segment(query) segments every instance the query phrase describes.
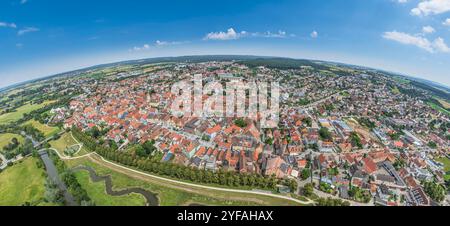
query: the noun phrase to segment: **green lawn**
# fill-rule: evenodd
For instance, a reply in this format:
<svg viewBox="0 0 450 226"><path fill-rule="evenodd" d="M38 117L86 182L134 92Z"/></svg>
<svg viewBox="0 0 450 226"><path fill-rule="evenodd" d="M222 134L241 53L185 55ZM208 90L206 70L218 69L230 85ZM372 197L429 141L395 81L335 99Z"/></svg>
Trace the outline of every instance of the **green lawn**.
<svg viewBox="0 0 450 226"><path fill-rule="evenodd" d="M44 203L43 201L45 189L44 187L46 176L44 169L39 169L36 165L37 159L30 157L22 162L6 169L0 173L0 206L18 206L24 204L25 202L29 202L33 204L40 205Z"/></svg>
<svg viewBox="0 0 450 226"><path fill-rule="evenodd" d="M400 94L401 93L397 86L396 85L393 89L392 87L392 92L395 94Z"/></svg>
<svg viewBox="0 0 450 226"><path fill-rule="evenodd" d="M54 148L62 155L64 155L64 150L69 147L74 145L78 143L72 138L72 137L70 133L64 133L59 139L55 141L53 140L49 142L49 143L53 149ZM89 153L89 151L85 148L84 147L74 156L78 156L83 155Z"/></svg>
<svg viewBox="0 0 450 226"><path fill-rule="evenodd" d="M2 133L4 134L0 134L0 152L4 151L3 150L3 147L10 143L12 138L17 138L20 143L23 143L24 139L23 137L17 134L7 133Z"/></svg>
<svg viewBox="0 0 450 226"><path fill-rule="evenodd" d="M131 194L124 196L111 196L106 193L105 188L105 182L99 182L95 183L91 181L88 171L76 171L75 175L78 181L81 185L87 192L89 196L94 202L98 206L144 206L146 203L145 199L142 195L138 194Z"/></svg>
<svg viewBox="0 0 450 226"><path fill-rule="evenodd" d="M0 115L0 125L2 124L6 124L17 121L18 120L22 118L25 113L29 113L33 111L41 108L47 105L52 102L43 102L45 103L37 104L27 104L20 107L16 109L16 111Z"/></svg>
<svg viewBox="0 0 450 226"><path fill-rule="evenodd" d="M443 158L438 158L437 161L443 163L444 165L444 170L446 173L445 178L446 180L450 180L450 159L445 157L441 157Z"/></svg>
<svg viewBox="0 0 450 226"><path fill-rule="evenodd" d="M249 206L272 205L278 206L287 205L297 205L287 200L258 195L224 192L190 187L187 188L197 192L190 192L177 188L173 184L155 179L149 179L147 176L146 179L135 178L104 166L93 162L86 158L83 159L71 160L66 163L70 166L74 167L79 165L90 166L100 175L111 175L113 183L114 189L121 190L119 189L134 187L139 187L155 193L157 194L160 201L160 206L178 206L192 204L196 204L222 206Z"/></svg>

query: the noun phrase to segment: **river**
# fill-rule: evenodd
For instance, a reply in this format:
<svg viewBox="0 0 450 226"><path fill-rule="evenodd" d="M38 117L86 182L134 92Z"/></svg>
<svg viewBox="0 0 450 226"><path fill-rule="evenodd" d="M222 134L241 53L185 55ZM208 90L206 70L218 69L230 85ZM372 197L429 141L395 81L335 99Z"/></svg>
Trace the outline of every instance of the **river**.
<svg viewBox="0 0 450 226"><path fill-rule="evenodd" d="M78 205L70 192L68 192L67 187L64 182L63 182L59 176L57 169L52 160L48 155L47 151L46 150L42 150L38 152L45 165L46 170L49 177L50 178L56 183L59 188L63 191L64 195L65 202L67 206L76 206Z"/></svg>
<svg viewBox="0 0 450 226"><path fill-rule="evenodd" d="M113 196L122 196L134 193L142 195L146 200L147 206L158 206L159 202L157 197L156 194L150 192L144 189L140 188L129 188L117 191L114 191L113 188L112 180L110 175L102 176L97 175L96 171L90 167L82 166L78 166L72 169L74 171L79 171L81 170L88 171L90 175L91 180L94 182L100 182L104 181L106 189L105 189L107 194Z"/></svg>

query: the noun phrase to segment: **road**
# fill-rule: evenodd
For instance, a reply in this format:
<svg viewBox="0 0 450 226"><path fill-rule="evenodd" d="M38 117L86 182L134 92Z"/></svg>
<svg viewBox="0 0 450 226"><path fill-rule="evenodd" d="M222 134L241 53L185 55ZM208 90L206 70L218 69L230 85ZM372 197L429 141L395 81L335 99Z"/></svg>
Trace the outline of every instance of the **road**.
<svg viewBox="0 0 450 226"><path fill-rule="evenodd" d="M5 168L7 167L8 161L4 156L4 155L0 153L0 161L1 159L0 170L6 169Z"/></svg>
<svg viewBox="0 0 450 226"><path fill-rule="evenodd" d="M23 156L21 155L19 155L12 159L7 160L5 156L4 155L0 153L0 158L2 161L2 163L0 165L0 170L2 170L8 167L8 163L13 163L21 160L22 158L23 160Z"/></svg>

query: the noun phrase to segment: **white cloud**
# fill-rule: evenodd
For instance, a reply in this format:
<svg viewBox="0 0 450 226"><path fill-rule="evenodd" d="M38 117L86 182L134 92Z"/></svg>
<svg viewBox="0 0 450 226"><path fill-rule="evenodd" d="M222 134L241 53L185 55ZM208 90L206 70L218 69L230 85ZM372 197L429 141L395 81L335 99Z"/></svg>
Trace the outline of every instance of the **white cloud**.
<svg viewBox="0 0 450 226"><path fill-rule="evenodd" d="M433 42L433 46L437 51L446 53L450 52L450 49L445 42L440 36L439 38L438 38Z"/></svg>
<svg viewBox="0 0 450 226"><path fill-rule="evenodd" d="M293 34L289 34L285 31L280 30L277 32L265 31L267 32L248 32L246 31L236 32L232 27L225 32L221 31L208 33L203 39L204 40L236 40L242 38L249 37L270 38L278 38L295 37L295 35Z"/></svg>
<svg viewBox="0 0 450 226"><path fill-rule="evenodd" d="M409 1L407 0L397 0L398 3L407 3Z"/></svg>
<svg viewBox="0 0 450 226"><path fill-rule="evenodd" d="M422 28L422 32L425 34L430 34L435 32L435 29L433 27L429 26L425 26Z"/></svg>
<svg viewBox="0 0 450 226"><path fill-rule="evenodd" d="M174 45L179 45L184 44L189 42L186 41L171 41L173 42L163 41L157 40L154 45L157 47L167 46Z"/></svg>
<svg viewBox="0 0 450 226"><path fill-rule="evenodd" d="M140 47L134 46L136 47L133 47L132 51L139 51L146 50L150 49L150 45L148 44L144 44L144 45Z"/></svg>
<svg viewBox="0 0 450 226"><path fill-rule="evenodd" d="M318 37L318 32L316 31L314 31L310 34L311 38L315 38L314 39Z"/></svg>
<svg viewBox="0 0 450 226"><path fill-rule="evenodd" d="M27 33L36 32L40 30L39 28L31 27L26 27L26 28L19 30L17 34L20 36L27 34Z"/></svg>
<svg viewBox="0 0 450 226"><path fill-rule="evenodd" d="M150 45L151 44L145 44L142 46L136 46L129 50L130 52L135 51L142 51L151 49L154 47L161 47L173 45L180 45L185 43L189 43L186 41L182 41L184 42L179 41L175 41L171 42L165 41L156 40L154 44Z"/></svg>
<svg viewBox="0 0 450 226"><path fill-rule="evenodd" d="M450 26L450 18L447 18L443 23L444 26Z"/></svg>
<svg viewBox="0 0 450 226"><path fill-rule="evenodd" d="M281 31L281 30L276 33L273 33L269 31L265 32L266 33L261 34L257 32L258 33L254 33L251 35L258 37L275 38L284 38L288 35L287 34L285 31Z"/></svg>
<svg viewBox="0 0 450 226"><path fill-rule="evenodd" d="M450 11L450 0L422 0L417 6L417 7L412 9L411 12L412 15L421 16L435 15L444 13Z"/></svg>
<svg viewBox="0 0 450 226"><path fill-rule="evenodd" d="M426 50L430 52L434 52L431 46L431 43L426 38L415 36L408 34L400 32L394 31L390 32L386 32L383 34L383 38L390 40L396 41L403 44L408 45L413 45Z"/></svg>
<svg viewBox="0 0 450 226"><path fill-rule="evenodd" d="M157 40L155 44L157 46L164 46L169 45L169 43L165 41L163 41Z"/></svg>
<svg viewBox="0 0 450 226"><path fill-rule="evenodd" d="M383 38L401 43L402 44L415 46L425 50L431 53L438 52L445 52L445 53L449 52L449 49L444 40L440 37L431 42L426 38L420 36L408 34L401 32L393 31L391 32L386 32L383 34Z"/></svg>
<svg viewBox="0 0 450 226"><path fill-rule="evenodd" d="M17 28L17 25L14 23L0 22L0 27L12 28L16 29L14 28Z"/></svg>
<svg viewBox="0 0 450 226"><path fill-rule="evenodd" d="M207 34L204 38L204 40L234 40L238 39L243 35L245 35L248 34L244 31L238 33L232 28L230 28L226 31L228 32L219 31L221 32L212 32Z"/></svg>

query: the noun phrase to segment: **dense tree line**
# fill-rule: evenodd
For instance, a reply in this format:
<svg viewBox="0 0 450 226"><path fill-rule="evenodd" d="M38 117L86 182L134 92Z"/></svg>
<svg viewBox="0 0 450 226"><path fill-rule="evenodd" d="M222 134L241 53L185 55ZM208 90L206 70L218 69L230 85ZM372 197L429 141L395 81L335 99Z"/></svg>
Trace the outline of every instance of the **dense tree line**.
<svg viewBox="0 0 450 226"><path fill-rule="evenodd" d="M268 67L268 68L285 70L292 69L298 69L302 66L308 66L312 67L316 70L318 71L323 70L327 70L330 68L329 67L315 63L311 61L307 60L296 59L282 58L262 58L258 59L254 59L246 60L239 62L240 63L252 68L262 66Z"/></svg>
<svg viewBox="0 0 450 226"><path fill-rule="evenodd" d="M17 148L10 150L5 150L5 151L4 155L6 159L12 159L19 155L25 156L32 153L34 151L34 147L32 141L29 139L25 139L25 142L17 147Z"/></svg>
<svg viewBox="0 0 450 226"><path fill-rule="evenodd" d="M61 179L66 185L68 189L68 190L73 196L78 204L84 206L89 206L94 205L93 201L91 199L84 188L82 188L76 177L73 172L69 169L68 169L66 165L55 153L51 152L52 153L49 153L50 158L52 159L58 171L58 173Z"/></svg>
<svg viewBox="0 0 450 226"><path fill-rule="evenodd" d="M432 199L438 202L442 202L445 198L446 192L445 186L442 185L433 181L425 181L421 184L423 184L425 193Z"/></svg>
<svg viewBox="0 0 450 226"><path fill-rule="evenodd" d="M122 152L117 151L99 144L96 140L82 132L77 128L72 128L72 133L77 140L83 143L86 147L104 157L115 162L128 166L137 168L141 170L162 176L200 183L209 184L213 184L232 187L255 187L260 189L277 190L277 185L281 184L289 187L291 191L296 191L297 187L297 183L295 180L285 179L279 179L273 176L264 176L256 174L242 174L232 171L226 171L220 170L215 172L193 168L168 162L161 162L160 159L149 156L144 158L132 153Z"/></svg>
<svg viewBox="0 0 450 226"><path fill-rule="evenodd" d="M44 197L47 202L62 205L64 204L64 193L51 178L47 178L45 184L45 190Z"/></svg>

